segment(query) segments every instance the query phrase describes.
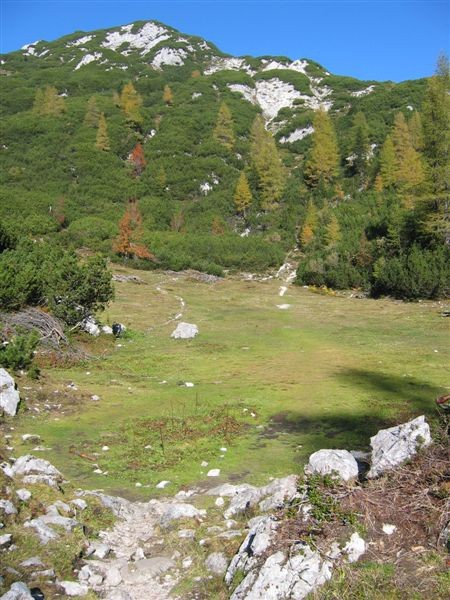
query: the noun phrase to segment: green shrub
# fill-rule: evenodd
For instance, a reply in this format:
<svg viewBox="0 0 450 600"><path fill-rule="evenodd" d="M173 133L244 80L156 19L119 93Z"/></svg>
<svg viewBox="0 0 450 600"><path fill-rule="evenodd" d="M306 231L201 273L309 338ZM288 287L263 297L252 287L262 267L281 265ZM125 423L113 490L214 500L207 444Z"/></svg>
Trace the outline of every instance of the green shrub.
<svg viewBox="0 0 450 600"><path fill-rule="evenodd" d="M31 366L34 356L34 352L39 341L39 335L35 330L29 333L17 334L11 338L8 342L4 342L0 347L0 365L5 368L13 370L26 369Z"/></svg>
<svg viewBox="0 0 450 600"><path fill-rule="evenodd" d="M415 245L409 252L393 258L380 258L375 265L373 276L371 292L375 297L382 295L389 295L403 299L411 299L426 298L433 299L448 295L450 288L450 251L446 248L440 248L436 250L424 250Z"/></svg>

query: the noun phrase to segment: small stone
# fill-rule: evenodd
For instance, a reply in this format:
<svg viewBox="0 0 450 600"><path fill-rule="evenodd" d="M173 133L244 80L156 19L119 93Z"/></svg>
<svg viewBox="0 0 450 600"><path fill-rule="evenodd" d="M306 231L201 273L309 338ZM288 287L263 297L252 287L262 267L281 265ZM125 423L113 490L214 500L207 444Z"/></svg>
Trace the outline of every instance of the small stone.
<svg viewBox="0 0 450 600"><path fill-rule="evenodd" d="M391 535L395 532L397 528L395 525L387 524L383 524L382 527L382 531L387 535Z"/></svg>
<svg viewBox="0 0 450 600"><path fill-rule="evenodd" d="M96 394L95 394L91 396L91 400L94 401L98 401L100 400L100 396L99 396Z"/></svg>
<svg viewBox="0 0 450 600"><path fill-rule="evenodd" d="M29 567L44 567L44 563L42 561L39 556L34 556L21 562L19 566L26 568Z"/></svg>
<svg viewBox="0 0 450 600"><path fill-rule="evenodd" d="M94 470L93 469L93 473L97 474L101 474L103 473L101 469L98 468Z"/></svg>
<svg viewBox="0 0 450 600"><path fill-rule="evenodd" d="M94 587L96 586L100 586L102 583L104 578L103 577L103 576L98 573L94 573L96 574L92 574L89 579L89 584Z"/></svg>
<svg viewBox="0 0 450 600"><path fill-rule="evenodd" d="M12 541L12 534L5 534L0 536L0 548L3 549L4 549L11 545Z"/></svg>
<svg viewBox="0 0 450 600"><path fill-rule="evenodd" d="M363 555L366 549L365 541L361 538L357 532L356 532L351 535L350 539L347 543L343 549L343 552L347 554L349 563L355 562Z"/></svg>
<svg viewBox="0 0 450 600"><path fill-rule="evenodd" d="M201 463L201 467L207 467L209 463L206 461L202 461Z"/></svg>
<svg viewBox="0 0 450 600"><path fill-rule="evenodd" d="M102 447L102 451L108 451L110 449L108 445L107 447L106 445Z"/></svg>
<svg viewBox="0 0 450 600"><path fill-rule="evenodd" d="M190 388L194 387L194 383L190 382L186 382L185 381L184 386Z"/></svg>
<svg viewBox="0 0 450 600"><path fill-rule="evenodd" d="M7 515L17 514L17 510L11 501L2 499L0 499L0 511Z"/></svg>
<svg viewBox="0 0 450 600"><path fill-rule="evenodd" d="M0 409L5 413L11 416L16 416L18 406L20 402L20 395L14 380L4 368L0 368Z"/></svg>
<svg viewBox="0 0 450 600"><path fill-rule="evenodd" d="M222 452L227 452L227 448L225 447L221 447L220 450Z"/></svg>
<svg viewBox="0 0 450 600"><path fill-rule="evenodd" d="M218 497L215 502L215 505L218 507L222 507L225 503L224 499L222 497Z"/></svg>
<svg viewBox="0 0 450 600"><path fill-rule="evenodd" d="M143 549L140 547L136 549L136 550L132 555L131 557L133 561L137 561L140 560L145 559L145 555Z"/></svg>
<svg viewBox="0 0 450 600"><path fill-rule="evenodd" d="M215 468L217 469L212 469L208 471L207 476L210 477L215 477L220 476L220 469Z"/></svg>
<svg viewBox="0 0 450 600"><path fill-rule="evenodd" d="M179 322L175 330L172 332L171 337L175 339L191 339L197 336L199 332L197 325L183 322Z"/></svg>
<svg viewBox="0 0 450 600"><path fill-rule="evenodd" d="M30 441L34 443L39 443L41 438L42 437L36 434L25 434L21 436L23 441Z"/></svg>
<svg viewBox="0 0 450 600"><path fill-rule="evenodd" d="M22 488L18 490L16 490L16 494L20 500L24 502L28 501L31 497L32 495L30 491L26 489Z"/></svg>
<svg viewBox="0 0 450 600"><path fill-rule="evenodd" d="M205 564L207 570L215 575L222 576L226 572L228 565L228 561L224 553L220 552L214 552L207 557Z"/></svg>
<svg viewBox="0 0 450 600"><path fill-rule="evenodd" d="M195 536L195 530L191 529L180 529L178 533L178 537L181 539L193 539Z"/></svg>
<svg viewBox="0 0 450 600"><path fill-rule="evenodd" d="M142 487L142 483L138 482L136 482L135 485L135 487Z"/></svg>
<svg viewBox="0 0 450 600"><path fill-rule="evenodd" d="M182 568L184 569L188 569L192 566L193 562L192 558L190 557L186 557L182 562Z"/></svg>
<svg viewBox="0 0 450 600"><path fill-rule="evenodd" d="M158 489L163 489L172 482L165 480L164 480L160 482L156 485L157 490Z"/></svg>
<svg viewBox="0 0 450 600"><path fill-rule="evenodd" d="M79 509L81 510L85 510L86 509L88 505L87 502L82 499L75 499L70 502L73 504Z"/></svg>
<svg viewBox="0 0 450 600"><path fill-rule="evenodd" d="M29 589L25 583L17 581L11 585L10 590L5 594L1 596L2 600L34 600ZM20 576L20 574L15 570L15 576Z"/></svg>
<svg viewBox="0 0 450 600"><path fill-rule="evenodd" d="M110 587L115 587L119 585L122 581L122 577L119 570L115 567L110 567L107 572L105 581L105 585L109 586Z"/></svg>

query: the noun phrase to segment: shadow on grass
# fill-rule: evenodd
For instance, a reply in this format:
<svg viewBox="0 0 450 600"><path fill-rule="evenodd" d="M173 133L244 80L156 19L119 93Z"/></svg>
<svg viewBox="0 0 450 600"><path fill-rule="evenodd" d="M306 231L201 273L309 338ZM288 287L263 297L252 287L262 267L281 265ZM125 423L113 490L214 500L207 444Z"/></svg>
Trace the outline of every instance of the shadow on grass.
<svg viewBox="0 0 450 600"><path fill-rule="evenodd" d="M294 436L295 441L315 450L326 447L357 449L367 448L370 438L379 430L393 426L420 415L436 416L435 398L443 393L443 389L414 379L380 372L352 369L336 375L339 380L354 388L362 388L365 393L372 397L364 405L361 401L353 414L348 408L340 411L338 406L331 412L315 417L305 416L297 412L280 412L273 415L269 423L259 436L259 443L264 446L264 440L273 439L285 434Z"/></svg>

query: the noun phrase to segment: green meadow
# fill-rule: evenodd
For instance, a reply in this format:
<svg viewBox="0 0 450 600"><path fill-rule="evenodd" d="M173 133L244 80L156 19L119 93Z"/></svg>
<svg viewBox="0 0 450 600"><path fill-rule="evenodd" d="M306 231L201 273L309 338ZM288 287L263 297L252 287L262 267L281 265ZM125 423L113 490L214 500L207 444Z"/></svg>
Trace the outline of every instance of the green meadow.
<svg viewBox="0 0 450 600"><path fill-rule="evenodd" d="M291 285L283 297L279 297L280 280L257 282L230 278L207 284L180 273L134 272L147 283L116 282L116 299L101 317L104 323L122 322L129 328L125 337L116 340L109 336L93 339L81 334L78 340L90 356L74 366L45 368L38 384L20 383L37 389L29 392L28 411L22 410L14 422L14 443L17 456L32 448L19 440L22 433L38 433L46 450L37 454L53 462L74 484L139 498L174 492L199 482L241 481L262 484L269 478L299 472L310 453L321 448L368 449L369 437L379 429L421 414L436 417L434 397L447 391L449 358L448 320L441 316L442 304L429 302L409 303L325 295ZM72 381L77 389L70 392L77 401L62 403L60 410L33 411L33 397L53 405ZM178 321L196 323L200 334L193 340L174 340L170 336ZM163 479L171 482L162 493L154 486ZM208 469L219 468L221 477L207 478ZM115 272L135 273L120 266ZM284 311L276 305L290 304Z"/></svg>

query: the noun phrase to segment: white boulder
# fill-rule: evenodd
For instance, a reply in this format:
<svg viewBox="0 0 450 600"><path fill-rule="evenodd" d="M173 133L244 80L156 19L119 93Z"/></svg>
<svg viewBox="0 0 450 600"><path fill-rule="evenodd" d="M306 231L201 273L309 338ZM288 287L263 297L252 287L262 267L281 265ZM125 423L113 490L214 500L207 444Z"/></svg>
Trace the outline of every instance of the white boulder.
<svg viewBox="0 0 450 600"><path fill-rule="evenodd" d="M358 465L355 459L349 451L345 450L323 449L316 452L311 455L305 469L305 474L336 475L340 480L347 481L358 477Z"/></svg>
<svg viewBox="0 0 450 600"><path fill-rule="evenodd" d="M366 549L366 545L365 541L361 538L357 532L354 532L351 536L349 541L342 550L347 555L349 563L356 562L363 555Z"/></svg>
<svg viewBox="0 0 450 600"><path fill-rule="evenodd" d="M5 473L12 477L20 477L26 483L32 484L37 483L45 483L53 487L57 486L58 482L62 481L62 474L49 462L43 459L36 458L31 455L25 455L20 457L14 462L12 466L8 466L4 468Z"/></svg>
<svg viewBox="0 0 450 600"><path fill-rule="evenodd" d="M88 586L84 584L76 582L70 581L59 581L59 585L64 591L67 596L85 596L88 592Z"/></svg>
<svg viewBox="0 0 450 600"><path fill-rule="evenodd" d="M175 339L191 339L197 336L199 332L197 325L183 322L179 322L175 330L172 332L171 337Z"/></svg>
<svg viewBox="0 0 450 600"><path fill-rule="evenodd" d="M210 572L215 575L221 576L225 574L229 562L224 553L220 552L215 552L210 554L207 558L205 562L206 569Z"/></svg>
<svg viewBox="0 0 450 600"><path fill-rule="evenodd" d="M22 582L16 582L11 585L10 590L5 594L1 598L1 600L33 600L33 596L32 596L28 587Z"/></svg>
<svg viewBox="0 0 450 600"><path fill-rule="evenodd" d="M160 523L162 527L167 527L172 521L180 519L191 518L200 518L206 515L206 510L200 510L190 504L180 503L172 503L167 506L160 518Z"/></svg>
<svg viewBox="0 0 450 600"><path fill-rule="evenodd" d="M20 396L19 392L16 388L16 385L14 380L4 368L0 368L0 409L5 413L11 416L15 416L20 400Z"/></svg>
<svg viewBox="0 0 450 600"><path fill-rule="evenodd" d="M93 336L98 337L100 334L100 328L99 326L93 317L87 317L81 322L80 327L81 329L86 332Z"/></svg>
<svg viewBox="0 0 450 600"><path fill-rule="evenodd" d="M380 431L374 436L371 439L372 454L371 467L367 475L368 478L374 478L386 471L394 468L411 458L422 447L428 446L431 442L430 429L423 415L411 421L401 425Z"/></svg>

